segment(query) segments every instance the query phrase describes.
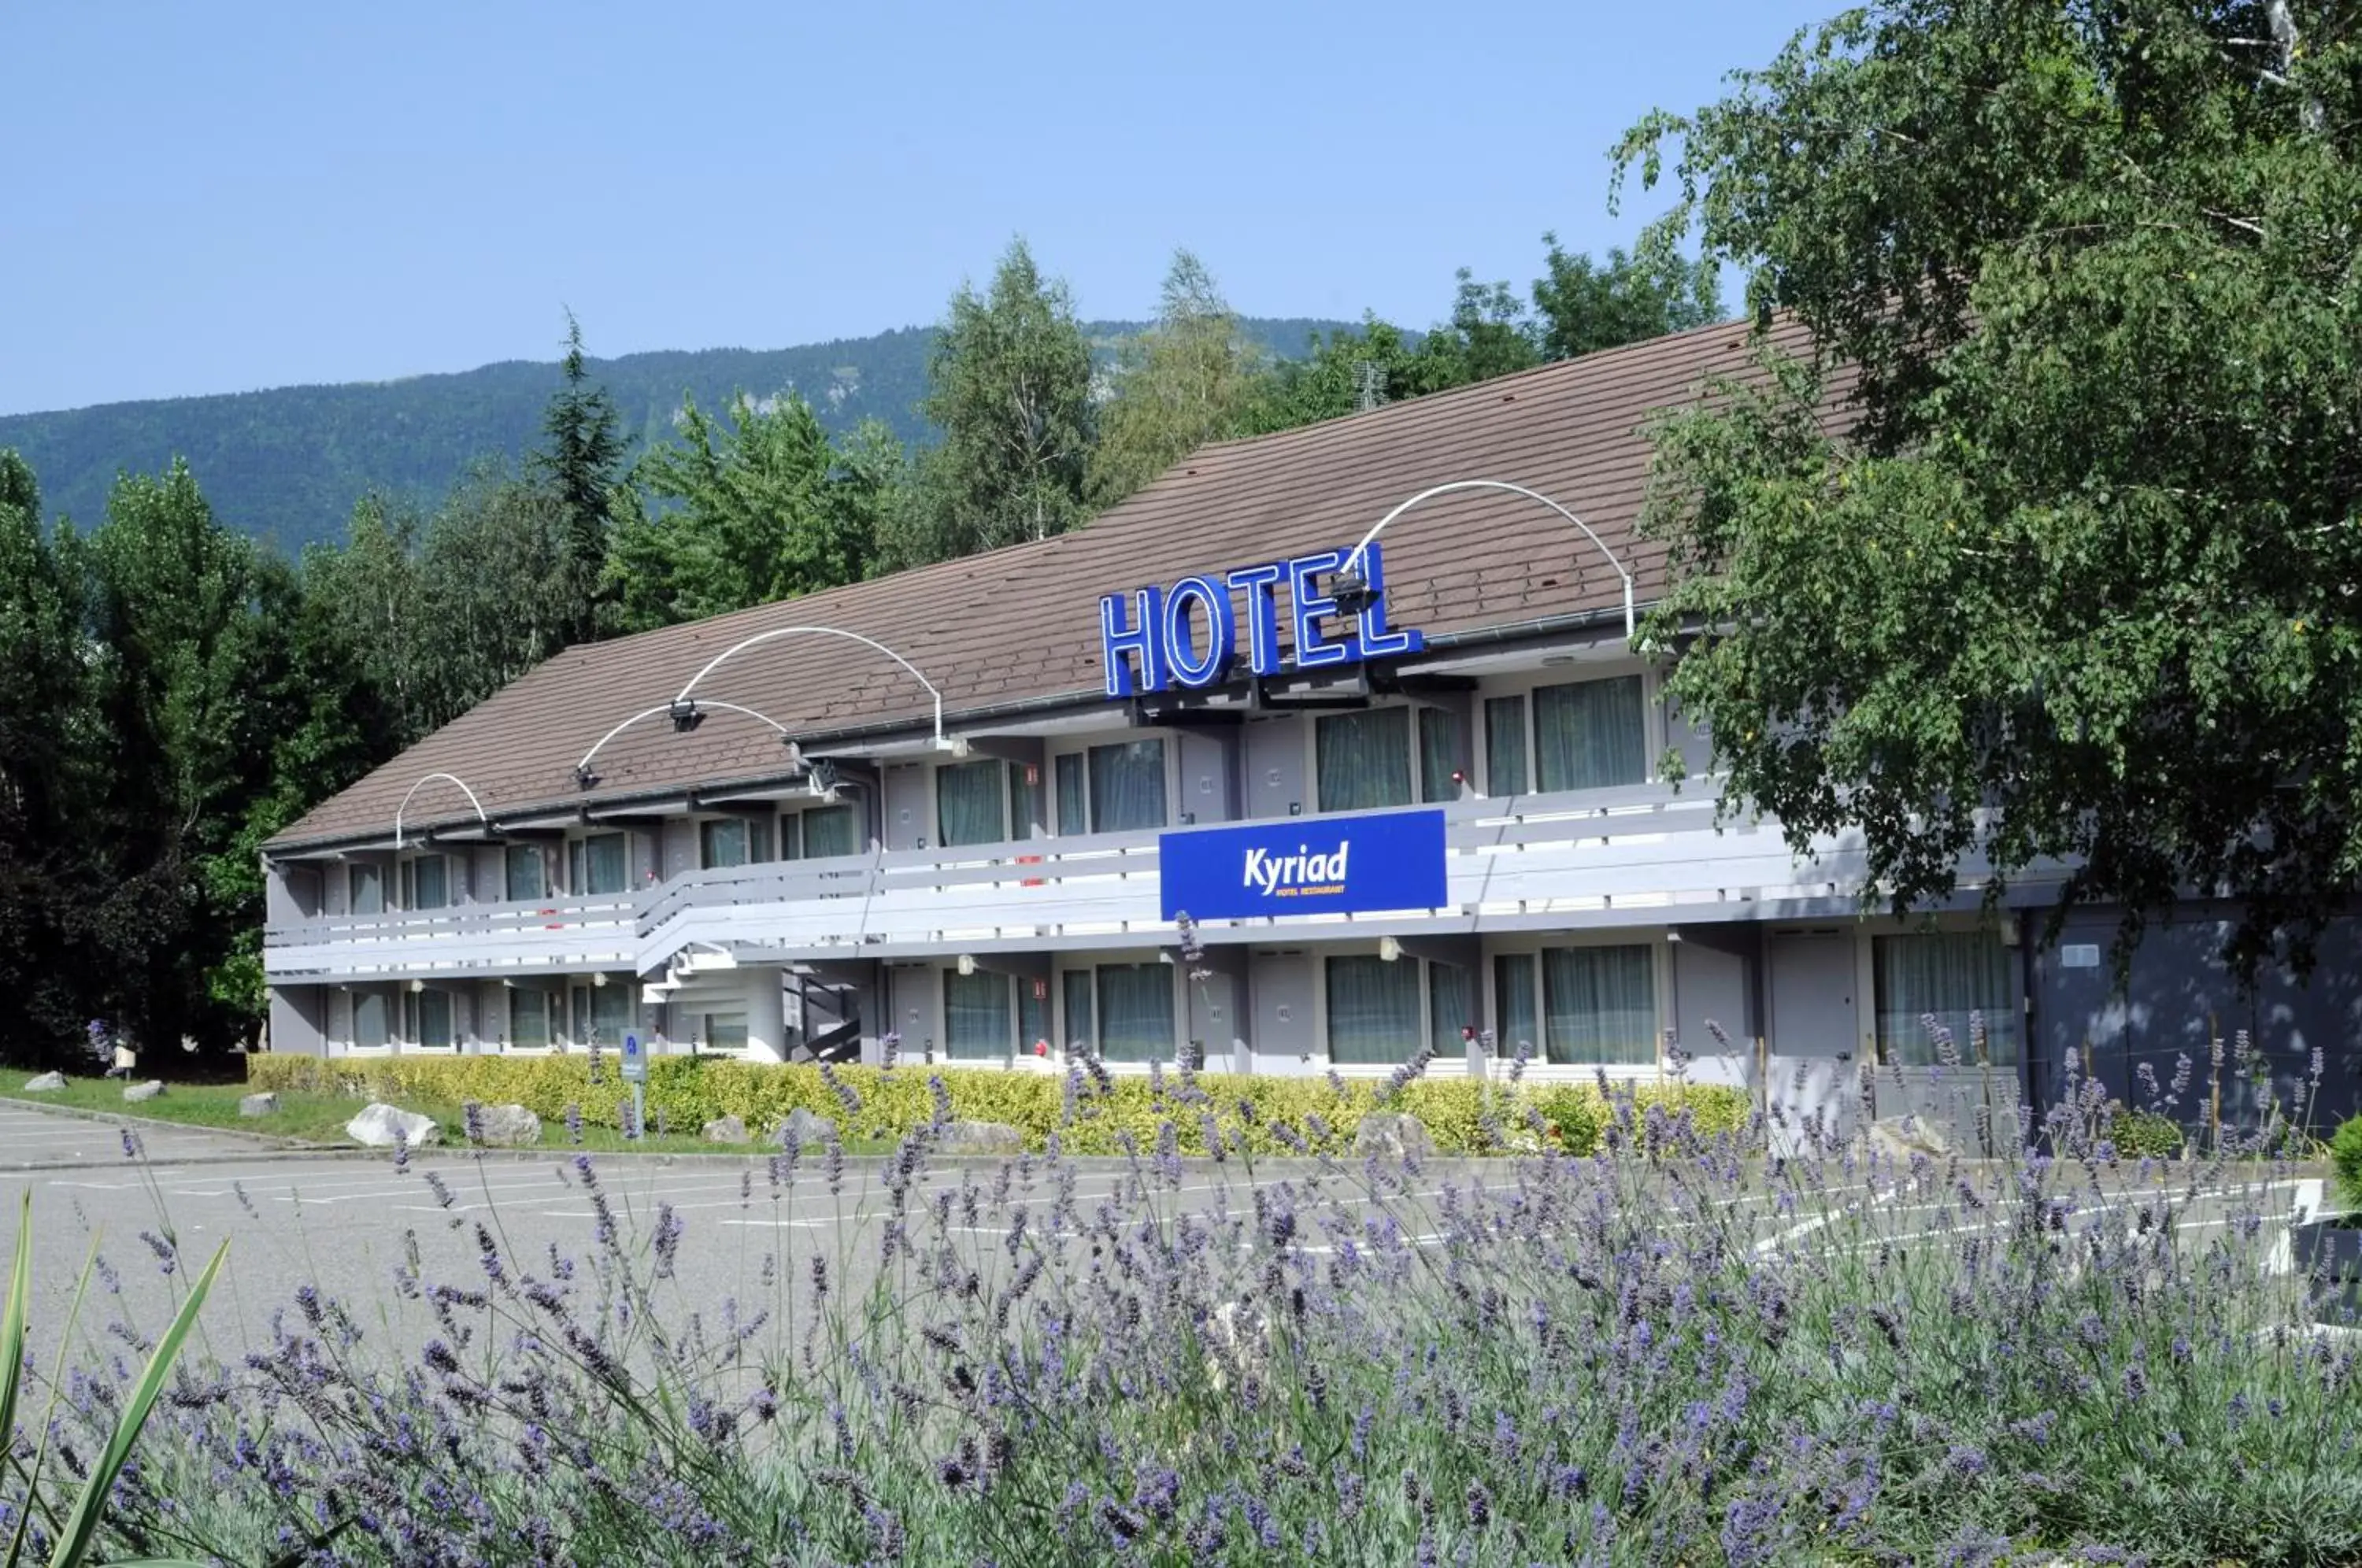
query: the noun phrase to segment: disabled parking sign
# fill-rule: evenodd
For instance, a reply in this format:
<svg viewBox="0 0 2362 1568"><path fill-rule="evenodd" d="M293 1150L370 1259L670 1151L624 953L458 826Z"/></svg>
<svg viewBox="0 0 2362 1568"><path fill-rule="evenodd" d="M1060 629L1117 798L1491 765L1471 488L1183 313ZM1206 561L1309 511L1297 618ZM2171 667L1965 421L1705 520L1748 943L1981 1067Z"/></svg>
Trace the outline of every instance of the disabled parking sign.
<svg viewBox="0 0 2362 1568"><path fill-rule="evenodd" d="M642 1049L639 1038L635 1032L627 1032L623 1037L621 1059L621 1075L624 1081L634 1083L645 1083L647 1078L647 1059Z"/></svg>

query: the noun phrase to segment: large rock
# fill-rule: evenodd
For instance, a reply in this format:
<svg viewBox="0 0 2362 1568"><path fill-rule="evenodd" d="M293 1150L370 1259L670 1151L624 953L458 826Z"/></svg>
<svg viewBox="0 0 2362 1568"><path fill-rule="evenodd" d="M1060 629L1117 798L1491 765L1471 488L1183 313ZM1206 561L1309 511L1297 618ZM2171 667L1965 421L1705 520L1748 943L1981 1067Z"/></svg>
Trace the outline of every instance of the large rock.
<svg viewBox="0 0 2362 1568"><path fill-rule="evenodd" d="M936 1136L937 1151L951 1155L999 1156L1021 1154L1025 1145L1021 1132L1010 1124L981 1121L955 1120L944 1124Z"/></svg>
<svg viewBox="0 0 2362 1568"><path fill-rule="evenodd" d="M243 1118L257 1118L273 1115L279 1112L281 1106L278 1095L274 1092L263 1092L242 1097L238 1103L238 1113Z"/></svg>
<svg viewBox="0 0 2362 1568"><path fill-rule="evenodd" d="M535 1112L519 1104L504 1104L479 1108L475 1126L476 1141L485 1145L507 1147L537 1145L541 1141L542 1123Z"/></svg>
<svg viewBox="0 0 2362 1568"><path fill-rule="evenodd" d="M127 1086L123 1091L123 1099L128 1102L142 1102L160 1098L165 1091L165 1084L160 1080L151 1080L137 1085Z"/></svg>
<svg viewBox="0 0 2362 1568"><path fill-rule="evenodd" d="M1407 1158L1425 1159L1434 1154L1434 1143L1428 1131L1417 1117L1404 1113L1377 1112L1363 1116L1356 1130L1354 1146L1357 1154L1399 1161Z"/></svg>
<svg viewBox="0 0 2362 1568"><path fill-rule="evenodd" d="M751 1143L751 1135L743 1119L733 1114L708 1121L701 1128L701 1136L705 1141L723 1143L744 1144Z"/></svg>
<svg viewBox="0 0 2362 1568"><path fill-rule="evenodd" d="M374 1101L350 1121L346 1127L347 1135L366 1147L394 1147L398 1137L412 1147L441 1142L441 1129L432 1118Z"/></svg>
<svg viewBox="0 0 2362 1568"><path fill-rule="evenodd" d="M778 1138L783 1147L791 1143L799 1148L816 1149L822 1147L837 1134L834 1122L801 1106L789 1111L781 1127Z"/></svg>
<svg viewBox="0 0 2362 1568"><path fill-rule="evenodd" d="M1878 1120L1871 1124L1867 1135L1871 1148L1895 1160L1906 1163L1915 1154L1939 1160L1950 1154L1950 1144L1941 1130L1922 1116L1910 1114L1897 1118Z"/></svg>
<svg viewBox="0 0 2362 1568"><path fill-rule="evenodd" d="M66 1079L62 1074L51 1071L38 1076L28 1080L23 1087L23 1091L37 1094L61 1091L68 1087Z"/></svg>

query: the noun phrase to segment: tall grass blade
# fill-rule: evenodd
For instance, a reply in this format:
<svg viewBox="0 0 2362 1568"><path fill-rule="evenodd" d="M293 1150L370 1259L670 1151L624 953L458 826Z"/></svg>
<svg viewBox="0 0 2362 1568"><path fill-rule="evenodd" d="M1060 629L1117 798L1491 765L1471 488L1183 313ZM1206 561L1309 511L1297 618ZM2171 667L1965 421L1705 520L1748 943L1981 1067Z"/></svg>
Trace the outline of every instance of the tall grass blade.
<svg viewBox="0 0 2362 1568"><path fill-rule="evenodd" d="M29 1187L23 1195L14 1263L4 1315L0 1315L0 1444L12 1444L22 1379L29 1293L30 1264L30 1215L31 1195Z"/></svg>
<svg viewBox="0 0 2362 1568"><path fill-rule="evenodd" d="M115 1483L194 1323L229 1248L225 1239L197 1279L130 1394L109 1442L96 1463L50 1558L50 1568L79 1568L89 1551Z"/></svg>

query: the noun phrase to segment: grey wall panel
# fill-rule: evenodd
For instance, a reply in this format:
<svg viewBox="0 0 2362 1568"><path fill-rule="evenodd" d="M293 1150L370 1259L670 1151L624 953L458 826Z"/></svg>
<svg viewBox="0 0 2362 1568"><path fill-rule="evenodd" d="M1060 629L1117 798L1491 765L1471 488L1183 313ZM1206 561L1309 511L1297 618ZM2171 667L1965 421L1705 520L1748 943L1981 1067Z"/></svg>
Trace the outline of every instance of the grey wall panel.
<svg viewBox="0 0 2362 1568"><path fill-rule="evenodd" d="M1205 732L1185 731L1178 737L1178 797L1174 803L1173 820L1176 823L1187 812L1198 825L1235 820L1238 815L1235 787L1242 747L1238 730Z"/></svg>
<svg viewBox="0 0 2362 1568"><path fill-rule="evenodd" d="M932 844L934 833L930 804L929 770L923 766L905 764L888 767L884 779L882 836L889 851L917 849L922 840Z"/></svg>
<svg viewBox="0 0 2362 1568"><path fill-rule="evenodd" d="M1301 1060L1305 1055L1318 1055L1319 1038L1315 1025L1316 961L1308 952L1253 953L1249 965L1251 1014L1253 1029L1250 1038L1255 1072L1302 1075L1313 1069Z"/></svg>
<svg viewBox="0 0 2362 1568"><path fill-rule="evenodd" d="M1723 1049L1706 1025L1710 1020L1729 1037L1732 1051L1743 1060L1751 1060L1754 1028L1751 1017L1749 961L1738 953L1694 940L1685 932L1683 941L1672 944L1673 1026L1678 1044L1694 1057L1718 1055Z"/></svg>
<svg viewBox="0 0 2362 1568"><path fill-rule="evenodd" d="M1293 715L1251 720L1243 726L1244 767L1243 815L1252 818L1286 817L1294 807L1308 812L1312 810L1305 775L1305 721Z"/></svg>
<svg viewBox="0 0 2362 1568"><path fill-rule="evenodd" d="M888 1018L882 1028L900 1032L900 1055L904 1061L919 1063L931 1049L940 1061L945 1042L942 1018L943 986L942 970L937 966L892 965L885 966L884 982L888 999Z"/></svg>
<svg viewBox="0 0 2362 1568"><path fill-rule="evenodd" d="M273 988L271 992L269 1020L270 1049L275 1052L321 1055L326 1055L326 988L311 985Z"/></svg>
<svg viewBox="0 0 2362 1568"><path fill-rule="evenodd" d="M665 823L662 831L662 876L668 878L699 868L699 828L693 821L683 818Z"/></svg>

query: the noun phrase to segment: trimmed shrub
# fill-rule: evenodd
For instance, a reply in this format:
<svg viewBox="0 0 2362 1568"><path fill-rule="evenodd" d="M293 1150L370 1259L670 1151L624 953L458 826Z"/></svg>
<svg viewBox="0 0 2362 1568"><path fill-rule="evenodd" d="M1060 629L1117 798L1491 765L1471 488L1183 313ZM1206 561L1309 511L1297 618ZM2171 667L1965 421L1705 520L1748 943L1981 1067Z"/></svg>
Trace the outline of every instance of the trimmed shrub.
<svg viewBox="0 0 2362 1568"><path fill-rule="evenodd" d="M2167 1159L2178 1156L2183 1150L2186 1136L2181 1127L2170 1118L2154 1111L2119 1110L2112 1119L2109 1137L2120 1156Z"/></svg>
<svg viewBox="0 0 2362 1568"><path fill-rule="evenodd" d="M2335 1171L2338 1188L2345 1201L2356 1207L2362 1207L2362 1114L2347 1119L2339 1126L2329 1143L2329 1156Z"/></svg>
<svg viewBox="0 0 2362 1568"><path fill-rule="evenodd" d="M1054 1136L1067 1154L1109 1155L1154 1150L1161 1122L1173 1122L1182 1154L1204 1154L1209 1116L1225 1143L1256 1155L1314 1152L1349 1156L1362 1118L1382 1108L1418 1115L1444 1154L1497 1153L1529 1136L1524 1108L1530 1103L1560 1129L1553 1146L1576 1155L1593 1153L1612 1117L1595 1085L1511 1088L1455 1077L1420 1079L1382 1107L1383 1082L1262 1076L1120 1077L1103 1093L1085 1076L969 1068L939 1068L955 1117L1012 1124L1033 1149L1046 1149ZM930 1068L783 1066L715 1057L668 1055L650 1059L648 1115L688 1128L730 1114L767 1136L798 1107L833 1120L848 1139L897 1140L934 1117ZM555 1124L575 1105L587 1123L614 1128L628 1094L612 1054L590 1055L334 1058L263 1053L248 1058L248 1079L258 1089L343 1093L370 1099L522 1104ZM1686 1113L1700 1133L1740 1132L1749 1124L1749 1104L1742 1091L1724 1087L1649 1084L1630 1091L1636 1112Z"/></svg>

